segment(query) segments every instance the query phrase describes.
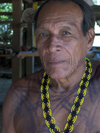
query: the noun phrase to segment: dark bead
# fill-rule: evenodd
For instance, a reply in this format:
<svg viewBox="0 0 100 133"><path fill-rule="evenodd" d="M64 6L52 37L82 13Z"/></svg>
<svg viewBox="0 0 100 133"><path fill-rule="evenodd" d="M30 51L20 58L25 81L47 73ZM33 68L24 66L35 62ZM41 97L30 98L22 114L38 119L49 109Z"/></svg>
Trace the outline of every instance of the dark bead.
<svg viewBox="0 0 100 133"><path fill-rule="evenodd" d="M90 68L89 64L87 64L87 68Z"/></svg>
<svg viewBox="0 0 100 133"><path fill-rule="evenodd" d="M76 114L76 111L74 111L71 113L71 114L73 118Z"/></svg>
<svg viewBox="0 0 100 133"><path fill-rule="evenodd" d="M89 75L89 73L87 69L86 71L86 75Z"/></svg>
<svg viewBox="0 0 100 133"><path fill-rule="evenodd" d="M47 115L46 118L47 121L51 121L51 116L49 115Z"/></svg>
<svg viewBox="0 0 100 133"><path fill-rule="evenodd" d="M67 129L63 132L65 133L69 133L69 129Z"/></svg>
<svg viewBox="0 0 100 133"><path fill-rule="evenodd" d="M55 131L55 133L61 133L59 131Z"/></svg>
<svg viewBox="0 0 100 133"><path fill-rule="evenodd" d="M86 59L87 63L89 63L89 60Z"/></svg>
<svg viewBox="0 0 100 133"><path fill-rule="evenodd" d="M48 75L46 74L47 75L43 78L46 80L48 79Z"/></svg>
<svg viewBox="0 0 100 133"><path fill-rule="evenodd" d="M68 124L70 127L73 123L73 121L71 120L69 120Z"/></svg>
<svg viewBox="0 0 100 133"><path fill-rule="evenodd" d="M43 93L45 96L47 92L46 89L43 89L42 93Z"/></svg>
<svg viewBox="0 0 100 133"><path fill-rule="evenodd" d="M89 80L85 77L83 80L83 82L87 82Z"/></svg>
<svg viewBox="0 0 100 133"><path fill-rule="evenodd" d="M48 101L47 97L46 99L45 97L43 100L44 103L47 103Z"/></svg>
<svg viewBox="0 0 100 133"><path fill-rule="evenodd" d="M80 98L78 99L82 99L83 97L83 93L80 93L78 97Z"/></svg>
<svg viewBox="0 0 100 133"><path fill-rule="evenodd" d="M85 89L85 85L84 84L81 86L81 90L84 90Z"/></svg>
<svg viewBox="0 0 100 133"><path fill-rule="evenodd" d="M49 110L50 109L46 106L44 109L45 112L47 113Z"/></svg>
<svg viewBox="0 0 100 133"><path fill-rule="evenodd" d="M55 128L55 124L50 124L50 128L53 129Z"/></svg>
<svg viewBox="0 0 100 133"><path fill-rule="evenodd" d="M46 87L47 83L45 82L44 81L43 86Z"/></svg>
<svg viewBox="0 0 100 133"><path fill-rule="evenodd" d="M77 103L76 101L75 106L77 109L80 105L80 103L78 102Z"/></svg>

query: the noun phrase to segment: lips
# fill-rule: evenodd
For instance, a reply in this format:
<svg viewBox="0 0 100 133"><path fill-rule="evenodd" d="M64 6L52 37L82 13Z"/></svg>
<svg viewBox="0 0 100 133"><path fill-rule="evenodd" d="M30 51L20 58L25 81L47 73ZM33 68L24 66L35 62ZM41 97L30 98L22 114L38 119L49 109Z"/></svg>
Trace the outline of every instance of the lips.
<svg viewBox="0 0 100 133"><path fill-rule="evenodd" d="M65 61L64 59L63 61L61 60L57 61L48 61L48 64L51 65L59 65L64 63Z"/></svg>

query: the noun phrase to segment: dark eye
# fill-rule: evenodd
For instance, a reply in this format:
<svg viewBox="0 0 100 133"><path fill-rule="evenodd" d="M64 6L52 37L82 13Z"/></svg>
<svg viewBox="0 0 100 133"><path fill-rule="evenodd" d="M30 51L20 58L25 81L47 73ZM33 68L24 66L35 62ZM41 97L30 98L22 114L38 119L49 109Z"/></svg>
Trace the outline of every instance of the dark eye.
<svg viewBox="0 0 100 133"><path fill-rule="evenodd" d="M40 33L39 35L40 37L45 36L47 36L47 34L45 33Z"/></svg>
<svg viewBox="0 0 100 133"><path fill-rule="evenodd" d="M71 33L67 31L63 31L62 34L63 35L69 35Z"/></svg>

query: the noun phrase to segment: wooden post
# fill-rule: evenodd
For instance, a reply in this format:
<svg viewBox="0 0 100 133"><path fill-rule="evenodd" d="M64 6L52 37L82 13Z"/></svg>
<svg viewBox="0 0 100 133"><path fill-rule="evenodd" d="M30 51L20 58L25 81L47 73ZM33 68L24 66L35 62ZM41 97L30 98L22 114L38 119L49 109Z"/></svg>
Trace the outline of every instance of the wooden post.
<svg viewBox="0 0 100 133"><path fill-rule="evenodd" d="M26 45L29 46L33 47L34 43L33 45L34 33L34 25L32 23L28 23L27 32L27 40ZM26 74L27 76L33 73L34 73L34 57L26 57ZM27 3L27 8L33 8L33 3Z"/></svg>
<svg viewBox="0 0 100 133"><path fill-rule="evenodd" d="M34 25L30 23L28 23L27 34L27 46L31 46L32 48L33 44L34 32ZM26 63L26 74L27 76L33 73L34 73L34 57L27 57L26 60L27 58Z"/></svg>
<svg viewBox="0 0 100 133"><path fill-rule="evenodd" d="M21 27L20 23L21 25L22 10L22 0L12 0L13 6L13 44L12 48L14 52L19 53L21 49L22 43L22 34ZM20 78L21 76L21 59L16 57L15 55L12 59L12 82L13 82Z"/></svg>

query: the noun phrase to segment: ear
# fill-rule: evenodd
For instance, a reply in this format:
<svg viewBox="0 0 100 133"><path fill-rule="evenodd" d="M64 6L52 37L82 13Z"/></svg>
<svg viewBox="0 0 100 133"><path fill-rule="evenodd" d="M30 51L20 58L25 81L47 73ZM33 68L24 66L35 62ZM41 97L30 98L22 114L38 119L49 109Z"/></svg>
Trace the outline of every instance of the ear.
<svg viewBox="0 0 100 133"><path fill-rule="evenodd" d="M88 40L87 45L87 52L91 49L93 44L95 35L94 28L91 28L87 33L86 37L87 35L87 42Z"/></svg>

